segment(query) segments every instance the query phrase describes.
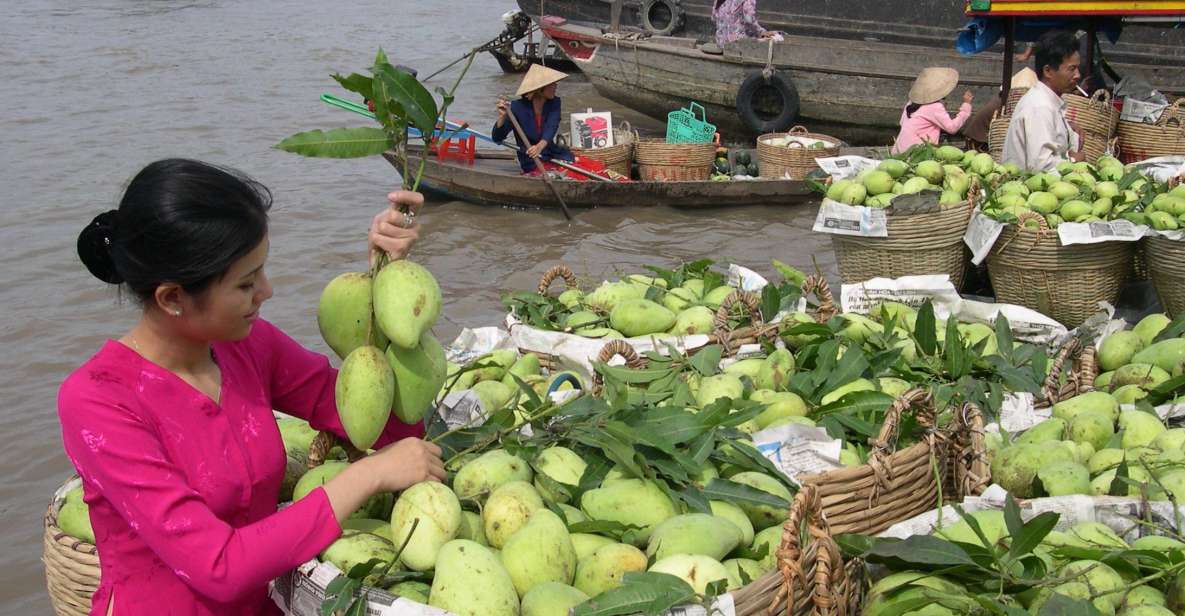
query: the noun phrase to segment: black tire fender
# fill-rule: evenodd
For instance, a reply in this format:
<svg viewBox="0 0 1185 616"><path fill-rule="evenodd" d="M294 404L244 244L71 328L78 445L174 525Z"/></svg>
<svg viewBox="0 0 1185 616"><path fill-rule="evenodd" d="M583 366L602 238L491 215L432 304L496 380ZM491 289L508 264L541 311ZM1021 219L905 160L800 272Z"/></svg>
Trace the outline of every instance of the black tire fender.
<svg viewBox="0 0 1185 616"><path fill-rule="evenodd" d="M745 126L759 134L785 131L792 126L800 112L800 99L796 88L790 78L775 70L767 77L760 71L755 71L746 76L738 90L736 98L736 111ZM780 111L771 117L765 118L757 112L756 101L758 94L767 88L772 88L781 98L782 103Z"/></svg>
<svg viewBox="0 0 1185 616"><path fill-rule="evenodd" d="M680 0L643 0L639 9L638 20L645 31L653 35L662 36L668 36L680 30L685 22L685 11ZM670 19L665 23L656 23L655 9L662 10L670 15Z"/></svg>

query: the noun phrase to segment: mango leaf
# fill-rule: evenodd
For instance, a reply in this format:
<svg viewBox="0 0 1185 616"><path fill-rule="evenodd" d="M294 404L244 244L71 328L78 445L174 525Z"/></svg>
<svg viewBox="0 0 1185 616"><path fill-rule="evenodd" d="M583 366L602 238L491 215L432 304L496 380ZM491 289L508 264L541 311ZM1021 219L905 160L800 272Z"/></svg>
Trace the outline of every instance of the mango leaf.
<svg viewBox="0 0 1185 616"><path fill-rule="evenodd" d="M686 485L681 488L678 493L678 498L688 506L689 511L712 514L710 503L701 489L693 485Z"/></svg>
<svg viewBox="0 0 1185 616"><path fill-rule="evenodd" d="M1004 604L996 600L993 595L981 594L971 596L989 613L998 616L1030 616L1029 612L1025 609Z"/></svg>
<svg viewBox="0 0 1185 616"><path fill-rule="evenodd" d="M642 527L604 520L588 520L575 523L569 525L569 533L608 534L618 536L627 531L634 530L640 530Z"/></svg>
<svg viewBox="0 0 1185 616"><path fill-rule="evenodd" d="M971 354L963 342L957 328L957 319L952 318L947 320L947 328L945 341L943 347L943 356L945 368L949 377L956 380L970 373L972 361Z"/></svg>
<svg viewBox="0 0 1185 616"><path fill-rule="evenodd" d="M831 371L823 385L823 395L862 376L869 368L869 364L862 351L857 348L849 347L839 360L835 368Z"/></svg>
<svg viewBox="0 0 1185 616"><path fill-rule="evenodd" d="M772 321L779 311L781 306L781 294L777 288L771 284L767 284L762 289L760 307L760 313L764 321L768 322Z"/></svg>
<svg viewBox="0 0 1185 616"><path fill-rule="evenodd" d="M286 138L275 146L279 150L310 157L333 158L359 158L381 154L389 149L391 145L386 133L382 129L370 127L332 129L327 131L315 130L298 133Z"/></svg>
<svg viewBox="0 0 1185 616"><path fill-rule="evenodd" d="M757 449L747 444L733 441L727 450L718 450L718 454L729 463L748 471L760 472L776 479L792 493L796 491L798 486Z"/></svg>
<svg viewBox="0 0 1185 616"><path fill-rule="evenodd" d="M1153 343L1180 337L1185 333L1185 313L1179 315L1164 329L1155 336Z"/></svg>
<svg viewBox="0 0 1185 616"><path fill-rule="evenodd" d="M369 591L363 590L362 594L351 604L350 608L346 611L344 616L366 616L367 612Z"/></svg>
<svg viewBox="0 0 1185 616"><path fill-rule="evenodd" d="M645 476L635 460L635 454L633 446L617 439L604 432L586 429L573 434L572 438L578 442L601 450L607 458L620 465L635 478Z"/></svg>
<svg viewBox="0 0 1185 616"><path fill-rule="evenodd" d="M327 587L327 595L320 605L320 612L321 616L329 616L346 609L350 604L353 599L353 594L361 585L360 580L344 577L339 577L333 581L335 582L339 579L344 579L345 581L337 587L335 593L330 593Z"/></svg>
<svg viewBox="0 0 1185 616"><path fill-rule="evenodd" d="M864 416L869 415L881 415L894 403L894 398L886 393L878 391L856 391L845 394L838 400L817 408L814 414L820 418L835 413Z"/></svg>
<svg viewBox="0 0 1185 616"><path fill-rule="evenodd" d="M707 429L697 417L680 408L660 407L647 412L641 420L629 423L636 440L670 453L674 453L674 446L689 442L701 436Z"/></svg>
<svg viewBox="0 0 1185 616"><path fill-rule="evenodd" d="M900 541L879 540L868 553L869 560L884 563L905 563L909 565L932 566L940 566L977 565L964 550L950 542L934 536L926 535L916 535Z"/></svg>
<svg viewBox="0 0 1185 616"><path fill-rule="evenodd" d="M1053 594L1041 607L1037 616L1102 616L1101 612L1095 607L1091 601L1071 598L1060 594Z"/></svg>
<svg viewBox="0 0 1185 616"><path fill-rule="evenodd" d="M668 574L649 572L629 572L623 577L622 584L616 588L600 593L594 598L575 607L572 613L576 616L615 616L638 613L655 616L664 612L677 605L695 601L696 597L694 590L680 578Z"/></svg>
<svg viewBox="0 0 1185 616"><path fill-rule="evenodd" d="M716 440L716 435L712 432L706 432L689 444L686 452L689 457L698 464L703 465L715 450Z"/></svg>
<svg viewBox="0 0 1185 616"><path fill-rule="evenodd" d="M352 73L348 76L344 76L335 73L330 76L347 90L359 94L368 100L373 99L372 90L372 77L370 77L356 73Z"/></svg>
<svg viewBox="0 0 1185 616"><path fill-rule="evenodd" d="M1059 518L1058 514L1051 512L1044 512L1023 525L1019 533L1012 533L1012 542L1009 549L1009 555L1015 558L1031 553L1055 527ZM1012 501L1012 497L1008 496L1009 501Z"/></svg>
<svg viewBox="0 0 1185 616"><path fill-rule="evenodd" d="M850 533L845 533L834 536L834 539L843 552L845 556L852 557L863 557L878 543L879 539L865 535Z"/></svg>
<svg viewBox="0 0 1185 616"><path fill-rule="evenodd" d="M919 350L925 355L930 356L935 354L937 347L936 322L932 304L928 299L918 309L915 321L914 333Z"/></svg>
<svg viewBox="0 0 1185 616"><path fill-rule="evenodd" d="M703 495L710 500L721 500L739 505L765 505L781 509L788 509L791 503L780 497L752 487L725 479L713 478L703 490Z"/></svg>
<svg viewBox="0 0 1185 616"><path fill-rule="evenodd" d="M702 376L714 376L719 370L719 365L722 355L722 348L718 345L709 345L701 349L693 355L689 361L689 365L698 373Z"/></svg>
<svg viewBox="0 0 1185 616"><path fill-rule="evenodd" d="M596 455L590 456L583 456L587 465L581 477L577 492L579 493L573 496L578 497L589 490L598 488L614 463L602 455Z"/></svg>
<svg viewBox="0 0 1185 616"><path fill-rule="evenodd" d="M1115 476L1108 489L1108 495L1115 496L1126 496L1128 493L1128 482L1129 474L1127 462L1125 460L1117 467Z"/></svg>
<svg viewBox="0 0 1185 616"><path fill-rule="evenodd" d="M1002 356L1006 361L1011 362L1013 358L1013 339L1009 321L1002 311L997 317L994 324L995 333L998 349L998 354Z"/></svg>
<svg viewBox="0 0 1185 616"><path fill-rule="evenodd" d="M437 105L430 92L409 72L387 64L378 64L373 69L375 82L381 83L387 100L401 106L410 125L418 129L427 137L434 133L438 114ZM375 95L380 94L376 88Z"/></svg>
<svg viewBox="0 0 1185 616"><path fill-rule="evenodd" d="M806 277L805 273L774 258L771 263L775 270L779 272L784 278L788 282L797 286L801 286L805 281Z"/></svg>

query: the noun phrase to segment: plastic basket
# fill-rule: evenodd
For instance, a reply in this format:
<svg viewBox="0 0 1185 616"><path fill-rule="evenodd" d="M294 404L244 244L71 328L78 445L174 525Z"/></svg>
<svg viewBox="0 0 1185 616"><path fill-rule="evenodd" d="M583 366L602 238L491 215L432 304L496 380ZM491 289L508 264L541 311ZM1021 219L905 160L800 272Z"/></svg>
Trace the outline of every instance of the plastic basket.
<svg viewBox="0 0 1185 616"><path fill-rule="evenodd" d="M707 122L704 108L697 103L693 102L688 107L673 111L668 114L666 142L671 144L688 143L711 143L716 132L716 126Z"/></svg>

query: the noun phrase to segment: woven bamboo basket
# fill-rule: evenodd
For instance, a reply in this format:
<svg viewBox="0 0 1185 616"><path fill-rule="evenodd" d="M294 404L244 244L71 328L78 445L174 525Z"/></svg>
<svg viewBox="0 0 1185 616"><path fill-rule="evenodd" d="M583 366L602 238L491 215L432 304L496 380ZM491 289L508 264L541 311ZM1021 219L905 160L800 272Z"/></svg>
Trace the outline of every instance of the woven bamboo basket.
<svg viewBox="0 0 1185 616"><path fill-rule="evenodd" d="M998 164L1002 161L1002 154L1010 122L1010 115L1002 115L997 112L989 123L988 144L989 153Z"/></svg>
<svg viewBox="0 0 1185 616"><path fill-rule="evenodd" d="M1185 242L1172 240L1158 235L1153 235L1145 238L1145 252L1150 278L1166 312L1173 318L1185 313Z"/></svg>
<svg viewBox="0 0 1185 616"><path fill-rule="evenodd" d="M1012 115L1016 106L1023 97L1029 90L1029 88L1011 88L1003 110L1003 115L1008 117Z"/></svg>
<svg viewBox="0 0 1185 616"><path fill-rule="evenodd" d="M841 278L844 283L856 283L879 277L896 278L909 275L947 274L955 288L961 287L967 270L968 259L963 237L975 206L979 187L973 183L964 202L949 206L939 206L939 211L912 212L908 214L895 214L891 207L887 212L887 237L863 237L832 234L831 239Z"/></svg>
<svg viewBox="0 0 1185 616"><path fill-rule="evenodd" d="M1091 244L1061 245L1056 232L1045 226L1043 217L1036 215L1040 228L1035 230L1009 224L1001 233L987 258L988 271L998 301L1025 306L1047 315L1070 328L1077 327L1099 310L1098 302L1116 303L1121 286L1131 271L1134 243L1116 241Z"/></svg>
<svg viewBox="0 0 1185 616"><path fill-rule="evenodd" d="M1179 99L1163 112L1157 125L1120 121L1117 129L1120 160L1125 163L1138 162L1150 158L1185 154L1185 118L1180 117L1185 114L1185 99Z"/></svg>
<svg viewBox="0 0 1185 616"><path fill-rule="evenodd" d="M598 354L596 361L602 363L607 363L617 356L622 357L625 361L625 365L632 369L644 369L648 364L648 360L642 356L625 340L616 339L607 342ZM594 396L599 396L603 387L603 377L600 372L594 370L592 378L592 392Z"/></svg>
<svg viewBox="0 0 1185 616"><path fill-rule="evenodd" d="M783 536L776 553L777 569L732 593L736 616L857 616L862 601L864 590L864 564L858 558L844 562L840 549L833 538L824 513L819 490L813 486L803 486L791 504L788 518L783 525Z"/></svg>
<svg viewBox="0 0 1185 616"><path fill-rule="evenodd" d="M840 140L830 136L808 132L805 127L795 126L785 133L770 133L762 135L757 139L757 155L760 177L781 179L788 175L791 179L800 180L819 167L815 159L839 156ZM819 140L834 144L834 146L817 149L810 149L793 142L790 147L773 146L768 141L781 137L800 137Z"/></svg>
<svg viewBox="0 0 1185 616"><path fill-rule="evenodd" d="M1066 345L1062 347L1054 358L1048 375L1041 389L1041 406L1048 406L1094 390L1093 383L1099 372L1097 361L1097 350L1093 345L1085 344L1078 338L1072 338Z"/></svg>
<svg viewBox="0 0 1185 616"><path fill-rule="evenodd" d="M636 142L634 154L639 166L639 179L643 181L704 181L709 179L715 155L716 147L715 143L692 143L670 144L660 139L641 139Z"/></svg>
<svg viewBox="0 0 1185 616"><path fill-rule="evenodd" d="M1140 240L1137 244L1133 257L1132 271L1130 278L1134 281L1143 281L1150 280L1150 274L1148 269L1146 251L1146 240Z"/></svg>
<svg viewBox="0 0 1185 616"><path fill-rule="evenodd" d="M63 503L63 496L55 496L48 508L44 517L43 554L42 558L45 568L48 591L51 605L58 616L86 616L91 610L91 599L98 586L100 578L100 566L96 545L76 539L64 533L57 525L57 514ZM79 479L73 478L63 484L63 488ZM65 490L60 488L57 494L64 494Z"/></svg>
<svg viewBox="0 0 1185 616"><path fill-rule="evenodd" d="M932 394L924 389L912 389L898 398L888 410L880 434L870 441L871 450L867 464L798 477L801 486L818 488L823 514L834 533L875 534L898 522L934 508L940 496L949 501L961 501L964 496L980 494L990 482L982 415L974 405L965 404L956 411L950 428L937 428L936 423L938 414ZM920 441L902 449L897 448L900 422L906 413L913 413L924 434Z"/></svg>
<svg viewBox="0 0 1185 616"><path fill-rule="evenodd" d="M633 160L635 143L638 139L637 135L628 122L623 121L615 134L616 143L612 146L588 149L572 147L571 150L574 154L599 161L605 164L606 168L627 177L631 176L631 167Z"/></svg>
<svg viewBox="0 0 1185 616"><path fill-rule="evenodd" d="M713 333L709 337L709 344L716 344L723 347L723 357L733 357L742 345L756 343L762 340L771 342L776 338L779 328L777 324L766 324L760 312L760 298L757 293L737 290L727 297L718 308L715 316ZM749 319L749 325L733 328L732 321L739 319Z"/></svg>
<svg viewBox="0 0 1185 616"><path fill-rule="evenodd" d="M541 278L537 291L540 295L547 295L551 286L556 279L563 279L565 286L565 290L579 288L577 278L573 271L566 265L556 265L546 271ZM519 348L520 354L532 353L536 354L540 361L541 368L553 373L561 370L558 360L554 355L540 350Z"/></svg>
<svg viewBox="0 0 1185 616"><path fill-rule="evenodd" d="M1066 116L1071 125L1077 128L1081 133L1083 141L1081 145L1088 161L1094 161L1106 154L1108 148L1114 138L1119 119L1119 112L1112 106L1109 93L1105 90L1099 89L1091 98L1070 94L1064 95L1063 99L1067 104Z"/></svg>

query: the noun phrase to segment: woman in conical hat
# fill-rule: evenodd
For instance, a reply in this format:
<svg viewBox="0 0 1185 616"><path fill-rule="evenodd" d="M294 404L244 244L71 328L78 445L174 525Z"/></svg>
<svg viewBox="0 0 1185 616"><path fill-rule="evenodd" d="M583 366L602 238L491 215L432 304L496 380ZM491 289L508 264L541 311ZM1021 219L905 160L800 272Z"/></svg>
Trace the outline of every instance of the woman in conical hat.
<svg viewBox="0 0 1185 616"><path fill-rule="evenodd" d="M956 134L971 115L971 104L973 96L969 89L963 93L963 102L956 116L951 117L942 101L955 89L958 83L959 73L952 68L930 67L921 72L910 90L909 101L903 110L900 122L901 129L892 150L893 153L899 153L914 145L925 142L937 143L941 133Z"/></svg>
<svg viewBox="0 0 1185 616"><path fill-rule="evenodd" d="M530 143L525 143L515 134L520 149L518 160L524 174L536 175L540 172L532 157L541 156L545 159L572 162L574 158L570 150L554 143L561 119L561 100L556 94L557 82L568 77L565 73L539 65L532 65L520 85L516 93L520 98L512 102L500 99L496 107L498 115L492 133L493 140L500 142L515 131L506 113L513 113Z"/></svg>

